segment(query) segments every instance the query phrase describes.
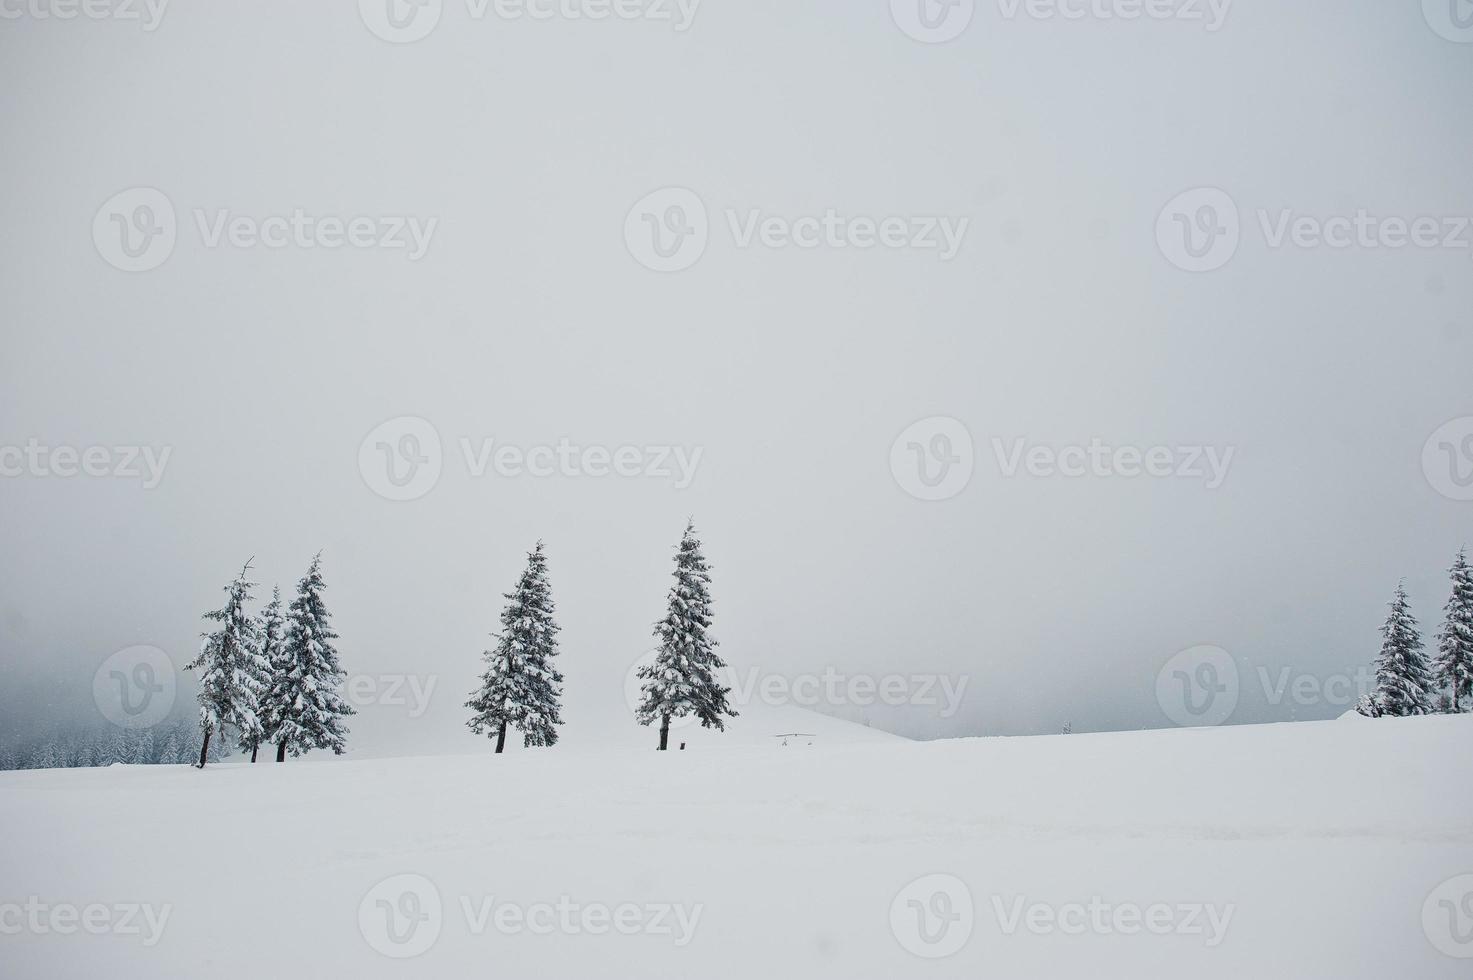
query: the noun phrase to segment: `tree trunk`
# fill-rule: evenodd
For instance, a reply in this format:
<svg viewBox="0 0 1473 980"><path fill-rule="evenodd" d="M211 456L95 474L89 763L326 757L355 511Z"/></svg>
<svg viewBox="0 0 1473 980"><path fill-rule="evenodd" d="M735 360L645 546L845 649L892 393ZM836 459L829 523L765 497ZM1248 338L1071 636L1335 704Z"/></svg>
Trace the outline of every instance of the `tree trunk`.
<svg viewBox="0 0 1473 980"><path fill-rule="evenodd" d="M204 769L207 759L207 754L211 736L211 730L207 725L203 729L203 736L199 760L198 767Z"/></svg>
<svg viewBox="0 0 1473 980"><path fill-rule="evenodd" d="M259 743L252 744L251 761L252 764L256 763L259 749Z"/></svg>
<svg viewBox="0 0 1473 980"><path fill-rule="evenodd" d="M668 743L670 726L670 715L666 714L662 716L662 722L660 730L660 740L658 748L659 751L666 751L668 747Z"/></svg>
<svg viewBox="0 0 1473 980"><path fill-rule="evenodd" d="M503 753L506 739L507 727L507 723L503 720L500 724L495 752L497 754Z"/></svg>
<svg viewBox="0 0 1473 980"><path fill-rule="evenodd" d="M287 748L287 744L284 740L278 743L276 758L276 762L283 762L285 759Z"/></svg>

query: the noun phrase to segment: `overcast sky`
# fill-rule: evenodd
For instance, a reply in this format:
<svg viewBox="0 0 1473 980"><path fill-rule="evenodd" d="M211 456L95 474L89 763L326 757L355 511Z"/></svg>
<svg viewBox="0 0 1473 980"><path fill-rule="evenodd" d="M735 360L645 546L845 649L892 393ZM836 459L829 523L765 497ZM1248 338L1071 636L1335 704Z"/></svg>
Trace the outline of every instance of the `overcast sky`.
<svg viewBox="0 0 1473 980"><path fill-rule="evenodd" d="M0 0L0 225L0 465L0 664L13 718L37 688L86 700L96 667L120 648L154 644L182 666L230 576L254 555L256 581L289 591L321 548L344 664L352 673L436 675L462 701L528 548L545 538L560 618L570 714L619 714L623 679L662 612L674 544L693 515L712 561L720 648L736 667L780 676L927 674L969 678L960 710L828 708L922 736L1162 727L1156 675L1178 651L1212 644L1238 664L1242 694L1230 722L1332 717L1346 706L1266 697L1257 668L1323 682L1371 661L1389 596L1402 576L1429 633L1447 596L1446 566L1472 536L1473 412L1473 39L1430 0L1178 3L1180 17L1046 19L992 0L920 20L902 1L705 0L697 8L630 6L645 16L518 18L452 0L389 20L373 3L173 0L156 20L40 18L57 0ZM93 454L100 476L68 475L68 456L19 455L31 442ZM1437 230L1398 247L1395 218Z"/></svg>

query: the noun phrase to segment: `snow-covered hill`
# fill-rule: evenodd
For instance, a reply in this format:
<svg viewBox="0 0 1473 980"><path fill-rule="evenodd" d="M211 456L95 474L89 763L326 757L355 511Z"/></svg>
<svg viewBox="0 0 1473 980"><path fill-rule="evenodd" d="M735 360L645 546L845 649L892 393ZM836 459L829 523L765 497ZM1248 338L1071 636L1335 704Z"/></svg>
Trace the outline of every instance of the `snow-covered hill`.
<svg viewBox="0 0 1473 980"><path fill-rule="evenodd" d="M359 759L429 755L485 754L491 746L490 738L469 731L463 696L425 680L417 689L408 681L392 689L383 683L374 699L359 699L356 716L349 719L351 734L348 757ZM755 699L737 704L739 716L727 720L725 732L703 729L693 718L677 719L671 730L671 749L685 741L690 749L758 747L781 743L783 735L803 735L789 742L827 746L903 741L896 735L790 705L765 703ZM586 703L575 701L564 707L565 724L560 728L560 750L610 749L653 751L658 741L658 728L639 726L630 707L637 699L637 685L628 704L615 697ZM522 751L520 738L514 732L508 737L507 753Z"/></svg>
<svg viewBox="0 0 1473 980"><path fill-rule="evenodd" d="M687 752L650 752L648 730L541 751L457 756L307 760L275 764L0 773L1 957L4 976L145 978L348 977L941 977L1300 978L1469 977L1473 953L1473 877L1473 819L1473 717L1443 717L913 744L810 715L792 728L821 735L782 746L755 716L749 733L693 742Z"/></svg>

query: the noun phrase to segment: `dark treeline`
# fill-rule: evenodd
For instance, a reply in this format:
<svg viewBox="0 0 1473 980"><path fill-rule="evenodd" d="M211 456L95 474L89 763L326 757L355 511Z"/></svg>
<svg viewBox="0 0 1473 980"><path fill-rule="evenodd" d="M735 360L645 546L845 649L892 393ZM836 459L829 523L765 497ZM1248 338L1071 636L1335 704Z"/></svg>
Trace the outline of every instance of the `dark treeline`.
<svg viewBox="0 0 1473 980"><path fill-rule="evenodd" d="M152 727L133 730L123 729L106 722L60 724L40 733L0 740L0 770L110 766L114 764L145 765L192 763L198 761L201 745L201 731L198 725L181 717ZM211 750L211 760L221 759L218 742Z"/></svg>

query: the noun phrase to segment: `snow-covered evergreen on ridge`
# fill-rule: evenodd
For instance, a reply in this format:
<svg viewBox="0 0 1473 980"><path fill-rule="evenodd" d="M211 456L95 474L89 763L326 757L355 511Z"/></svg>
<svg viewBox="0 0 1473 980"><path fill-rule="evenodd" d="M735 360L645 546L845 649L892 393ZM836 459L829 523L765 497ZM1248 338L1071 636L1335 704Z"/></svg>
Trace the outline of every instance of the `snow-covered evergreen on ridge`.
<svg viewBox="0 0 1473 980"><path fill-rule="evenodd" d="M214 632L206 634L199 655L184 668L200 671L198 698L203 741L207 750L213 736L224 737L227 730L237 731L242 746L259 740L261 734L260 701L263 680L268 669L263 657L255 621L246 610L254 585L245 579L251 565L248 561L237 577L226 588L228 598L224 607L206 613L203 617L221 624ZM202 752L198 762L202 766L207 762L207 752Z"/></svg>
<svg viewBox="0 0 1473 980"><path fill-rule="evenodd" d="M1464 549L1459 551L1450 570L1452 590L1444 611L1444 621L1438 636L1438 650L1433 661L1437 678L1448 694L1450 711L1457 712L1473 710L1473 574Z"/></svg>
<svg viewBox="0 0 1473 980"><path fill-rule="evenodd" d="M653 629L660 643L654 662L638 671L642 681L642 699L636 714L642 726L660 722L659 750L667 750L670 719L694 715L703 727L724 729L723 716L736 716L726 699L731 689L720 684L716 673L727 666L715 651L717 640L709 633L713 618L709 568L691 520L678 547L673 574L676 580L669 593L666 616Z"/></svg>
<svg viewBox="0 0 1473 980"><path fill-rule="evenodd" d="M287 624L284 615L279 586L273 586L272 599L263 610L258 621L258 629L261 639L262 651L268 670L261 700L263 742L273 745L279 744L277 733L281 728L289 708L289 704L276 698L285 698L290 688L286 683L278 684L276 679L287 677L290 664L286 647ZM256 752L252 749L252 761L256 761Z"/></svg>
<svg viewBox="0 0 1473 980"><path fill-rule="evenodd" d="M1381 630L1383 643L1375 665L1377 688L1375 700L1377 710L1380 715L1401 716L1426 714L1433 711L1433 681L1423 650L1423 642L1415 619L1410 612L1408 597L1403 585L1399 583L1390 606L1391 610Z"/></svg>
<svg viewBox="0 0 1473 980"><path fill-rule="evenodd" d="M465 705L475 712L467 725L477 734L487 734L496 739L496 753L504 751L508 727L513 727L523 734L524 747L554 746L558 741L558 726L562 724L561 703L563 676L551 662L559 654L557 636L559 628L554 619L555 606L551 593L543 542L539 540L528 558L526 566L512 592L505 594L508 603L499 617L502 627L496 647L483 653L486 665L479 688Z"/></svg>
<svg viewBox="0 0 1473 980"><path fill-rule="evenodd" d="M280 666L273 671L272 684L266 698L271 707L272 737L278 747L278 760L287 752L295 757L314 749L330 749L335 755L344 752L348 731L342 719L356 712L342 696L341 687L345 676L333 641L337 639L323 596L326 586L321 573L321 553L313 558L307 574L299 581L297 594L289 608Z"/></svg>

